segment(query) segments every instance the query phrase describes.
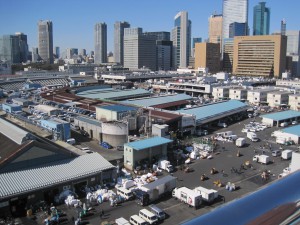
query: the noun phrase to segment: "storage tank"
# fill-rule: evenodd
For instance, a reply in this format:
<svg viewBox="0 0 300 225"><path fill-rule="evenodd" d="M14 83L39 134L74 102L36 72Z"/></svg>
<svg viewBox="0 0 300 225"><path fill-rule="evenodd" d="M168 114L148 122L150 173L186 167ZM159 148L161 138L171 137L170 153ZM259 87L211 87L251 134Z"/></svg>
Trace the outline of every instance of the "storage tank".
<svg viewBox="0 0 300 225"><path fill-rule="evenodd" d="M122 122L118 122L114 121L116 122L103 122L102 125L102 141L106 142L113 146L114 147L119 146L123 146L123 144L128 142L128 128L127 123Z"/></svg>

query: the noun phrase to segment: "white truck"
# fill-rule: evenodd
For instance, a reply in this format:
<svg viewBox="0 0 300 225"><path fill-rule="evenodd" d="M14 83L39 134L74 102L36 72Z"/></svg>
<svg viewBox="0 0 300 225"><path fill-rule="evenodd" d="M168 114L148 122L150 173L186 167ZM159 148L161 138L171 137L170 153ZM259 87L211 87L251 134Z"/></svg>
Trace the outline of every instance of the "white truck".
<svg viewBox="0 0 300 225"><path fill-rule="evenodd" d="M246 139L244 138L240 138L236 139L236 146L239 147L243 147L246 143Z"/></svg>
<svg viewBox="0 0 300 225"><path fill-rule="evenodd" d="M207 189L203 187L199 186L194 189L195 192L198 193L202 196L202 200L208 203L212 203L215 199L217 199L219 195L217 191L212 189Z"/></svg>
<svg viewBox="0 0 300 225"><path fill-rule="evenodd" d="M168 172L173 172L173 169L174 171L172 164L171 166L170 161L166 160L160 160L158 163L158 168L165 170Z"/></svg>
<svg viewBox="0 0 300 225"><path fill-rule="evenodd" d="M258 141L258 137L257 137L256 133L252 132L247 132L247 138L248 138L253 142L257 142Z"/></svg>
<svg viewBox="0 0 300 225"><path fill-rule="evenodd" d="M126 218L121 217L119 219L118 217L115 221L116 224L119 225L130 225L130 222L125 219Z"/></svg>
<svg viewBox="0 0 300 225"><path fill-rule="evenodd" d="M253 157L253 161L263 164L268 164L270 161L270 157L267 155L256 155Z"/></svg>
<svg viewBox="0 0 300 225"><path fill-rule="evenodd" d="M187 204L192 207L197 208L202 204L202 198L201 194L198 193L193 190L190 189L186 187L182 187L178 188L175 188L172 193L172 195L174 198L179 200Z"/></svg>
<svg viewBox="0 0 300 225"><path fill-rule="evenodd" d="M292 155L292 150L284 150L283 152L282 150L281 157L281 158L287 160L291 159Z"/></svg>

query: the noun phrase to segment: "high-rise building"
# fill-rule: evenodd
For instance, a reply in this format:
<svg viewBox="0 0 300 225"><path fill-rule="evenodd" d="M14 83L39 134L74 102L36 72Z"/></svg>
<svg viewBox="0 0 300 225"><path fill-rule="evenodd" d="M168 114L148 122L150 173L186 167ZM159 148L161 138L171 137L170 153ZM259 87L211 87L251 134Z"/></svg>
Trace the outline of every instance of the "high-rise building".
<svg viewBox="0 0 300 225"><path fill-rule="evenodd" d="M222 38L229 38L229 25L235 22L238 23L243 23L248 24L248 0L223 0L223 23L222 34Z"/></svg>
<svg viewBox="0 0 300 225"><path fill-rule="evenodd" d="M160 70L167 71L172 69L172 60L173 54L172 56L172 51L173 45L171 40L170 42L170 32L160 31L158 32L144 32L145 35L147 35L155 37L156 41L156 52L157 60L156 64L157 66L156 70Z"/></svg>
<svg viewBox="0 0 300 225"><path fill-rule="evenodd" d="M4 36L0 36L0 60L7 62L11 64L15 63L19 63L21 62L20 57L20 50L19 37L15 35L2 35Z"/></svg>
<svg viewBox="0 0 300 225"><path fill-rule="evenodd" d="M143 68L147 68L151 70L155 71L157 66L156 65L157 61L156 56L156 40L155 36L143 34L142 28L125 28L124 31L124 67L131 70L135 70Z"/></svg>
<svg viewBox="0 0 300 225"><path fill-rule="evenodd" d="M193 38L192 41L192 49L191 50L192 54L191 55L193 59L195 56L195 44L198 43L202 43L202 38L200 37L195 37L197 38Z"/></svg>
<svg viewBox="0 0 300 225"><path fill-rule="evenodd" d="M87 49L80 49L79 51L79 55L84 56L86 56L87 55L86 50Z"/></svg>
<svg viewBox="0 0 300 225"><path fill-rule="evenodd" d="M191 22L188 18L188 13L185 11L181 11L176 15L174 19L175 21L175 26L172 30L173 52L174 57L173 58L174 64L173 64L175 68L187 68L189 64L189 60L191 48Z"/></svg>
<svg viewBox="0 0 300 225"><path fill-rule="evenodd" d="M37 62L39 59L38 48L34 48L33 46L32 51L32 62Z"/></svg>
<svg viewBox="0 0 300 225"><path fill-rule="evenodd" d="M214 43L196 43L195 46L195 68L207 68L210 73L215 73L220 71L220 44Z"/></svg>
<svg viewBox="0 0 300 225"><path fill-rule="evenodd" d="M94 63L98 64L107 62L107 27L106 23L97 23L94 28L94 34L95 46L95 50Z"/></svg>
<svg viewBox="0 0 300 225"><path fill-rule="evenodd" d="M209 19L209 42L212 43L218 43L222 45L222 31L223 19L223 15L221 14L213 14Z"/></svg>
<svg viewBox="0 0 300 225"><path fill-rule="evenodd" d="M78 55L78 49L76 48L67 48L66 51L66 58L68 59L72 59L74 55Z"/></svg>
<svg viewBox="0 0 300 225"><path fill-rule="evenodd" d="M291 56L292 58L292 76L295 77L300 77L300 31L298 30L293 30L295 31L289 30L286 31L287 41L287 56Z"/></svg>
<svg viewBox="0 0 300 225"><path fill-rule="evenodd" d="M27 35L23 34L25 33L18 32L14 34L19 38L20 55L20 62L27 62L28 58L28 53L29 55L28 48L27 39Z"/></svg>
<svg viewBox="0 0 300 225"><path fill-rule="evenodd" d="M233 64L234 42L234 38L227 38L223 40L223 69L225 72L232 73Z"/></svg>
<svg viewBox="0 0 300 225"><path fill-rule="evenodd" d="M282 21L281 19L281 35L286 35L286 22L284 18Z"/></svg>
<svg viewBox="0 0 300 225"><path fill-rule="evenodd" d="M253 35L269 35L270 23L270 9L266 7L266 2L260 2L259 4L254 7L253 16Z"/></svg>
<svg viewBox="0 0 300 225"><path fill-rule="evenodd" d="M56 46L54 48L54 53L56 58L59 58L60 56L60 47Z"/></svg>
<svg viewBox="0 0 300 225"><path fill-rule="evenodd" d="M247 35L248 27L246 23L240 23L234 22L229 25L229 38L234 38L236 36L245 36Z"/></svg>
<svg viewBox="0 0 300 225"><path fill-rule="evenodd" d="M122 66L124 63L124 29L126 28L130 28L130 24L127 22L116 22L114 25L114 60L116 63L120 63Z"/></svg>
<svg viewBox="0 0 300 225"><path fill-rule="evenodd" d="M53 26L52 21L46 20L40 20L38 23L38 43L39 43L38 47L39 51L39 55L42 60L47 62L51 64L53 64Z"/></svg>
<svg viewBox="0 0 300 225"><path fill-rule="evenodd" d="M282 35L261 35L257 36L238 36L234 38L234 46L233 69L233 74L240 76L253 76L276 77L280 77L286 68L286 59L287 37Z"/></svg>

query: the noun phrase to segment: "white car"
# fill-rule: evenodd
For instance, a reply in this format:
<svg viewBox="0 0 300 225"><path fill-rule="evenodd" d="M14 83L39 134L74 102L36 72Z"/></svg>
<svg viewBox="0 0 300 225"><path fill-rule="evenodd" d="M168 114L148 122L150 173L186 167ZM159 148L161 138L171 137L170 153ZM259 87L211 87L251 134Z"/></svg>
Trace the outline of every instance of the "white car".
<svg viewBox="0 0 300 225"><path fill-rule="evenodd" d="M298 121L292 121L292 125L294 125L298 124Z"/></svg>

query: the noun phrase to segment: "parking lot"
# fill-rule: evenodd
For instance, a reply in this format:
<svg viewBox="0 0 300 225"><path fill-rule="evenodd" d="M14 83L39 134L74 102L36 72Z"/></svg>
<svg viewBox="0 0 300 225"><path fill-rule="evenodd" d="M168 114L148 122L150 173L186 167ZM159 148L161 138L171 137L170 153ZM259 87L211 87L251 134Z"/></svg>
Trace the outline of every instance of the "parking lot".
<svg viewBox="0 0 300 225"><path fill-rule="evenodd" d="M279 149L279 145L275 143L275 139L271 138L271 133L279 128L267 128L263 131L256 132L261 141L253 142L246 138L246 146L241 148L236 147L234 142L218 141L216 150L214 152L211 159L197 159L192 161L189 166L194 172L186 173L178 168L173 174L177 179L177 186L185 186L189 188L194 188L198 186L215 189L219 192L220 198L211 205L204 205L196 210L170 197L164 199L160 199L156 204L166 212L168 217L162 224L178 224L208 212L235 199L243 196L257 190L263 186L277 179L279 174L282 173L283 169L289 166L290 161L283 161L278 157L273 157L269 148L264 148L264 154L271 156L271 162L267 165L262 164L252 161L253 156L257 154L262 154L263 146L271 145L272 150ZM139 210L143 208L134 201L125 202L118 206L112 207L107 202L94 206L83 219L85 224L98 224L102 221L113 221L119 217L123 217L127 219L134 214L138 214ZM96 141L90 142L89 139L78 137L80 141L80 146L87 146L101 154L108 159L118 158L122 157L122 151L102 149ZM245 125L250 123L254 118L250 118L241 122L216 131L215 133L226 131L231 131L239 137L246 137L246 133L241 132ZM57 207L66 213L61 218L61 224L74 224L72 217L77 218L78 214L75 208L68 208L65 204ZM236 185L237 190L231 192L225 189L226 182L232 182ZM269 170L271 175L268 180L262 179L261 175L264 170ZM37 223L43 224L43 216L37 216ZM215 168L219 172L214 175L210 174L211 168ZM202 182L200 178L203 173L209 178ZM215 186L214 181L219 181L224 185L221 187ZM247 160L253 166L249 167L243 166ZM288 149L296 150L296 146L287 146ZM100 219L100 213L102 209L105 215ZM185 142L192 142L192 139L186 139ZM255 121L261 121L257 117ZM208 137L215 134L209 134ZM81 202L85 202L84 198ZM236 155L239 151L239 156Z"/></svg>

